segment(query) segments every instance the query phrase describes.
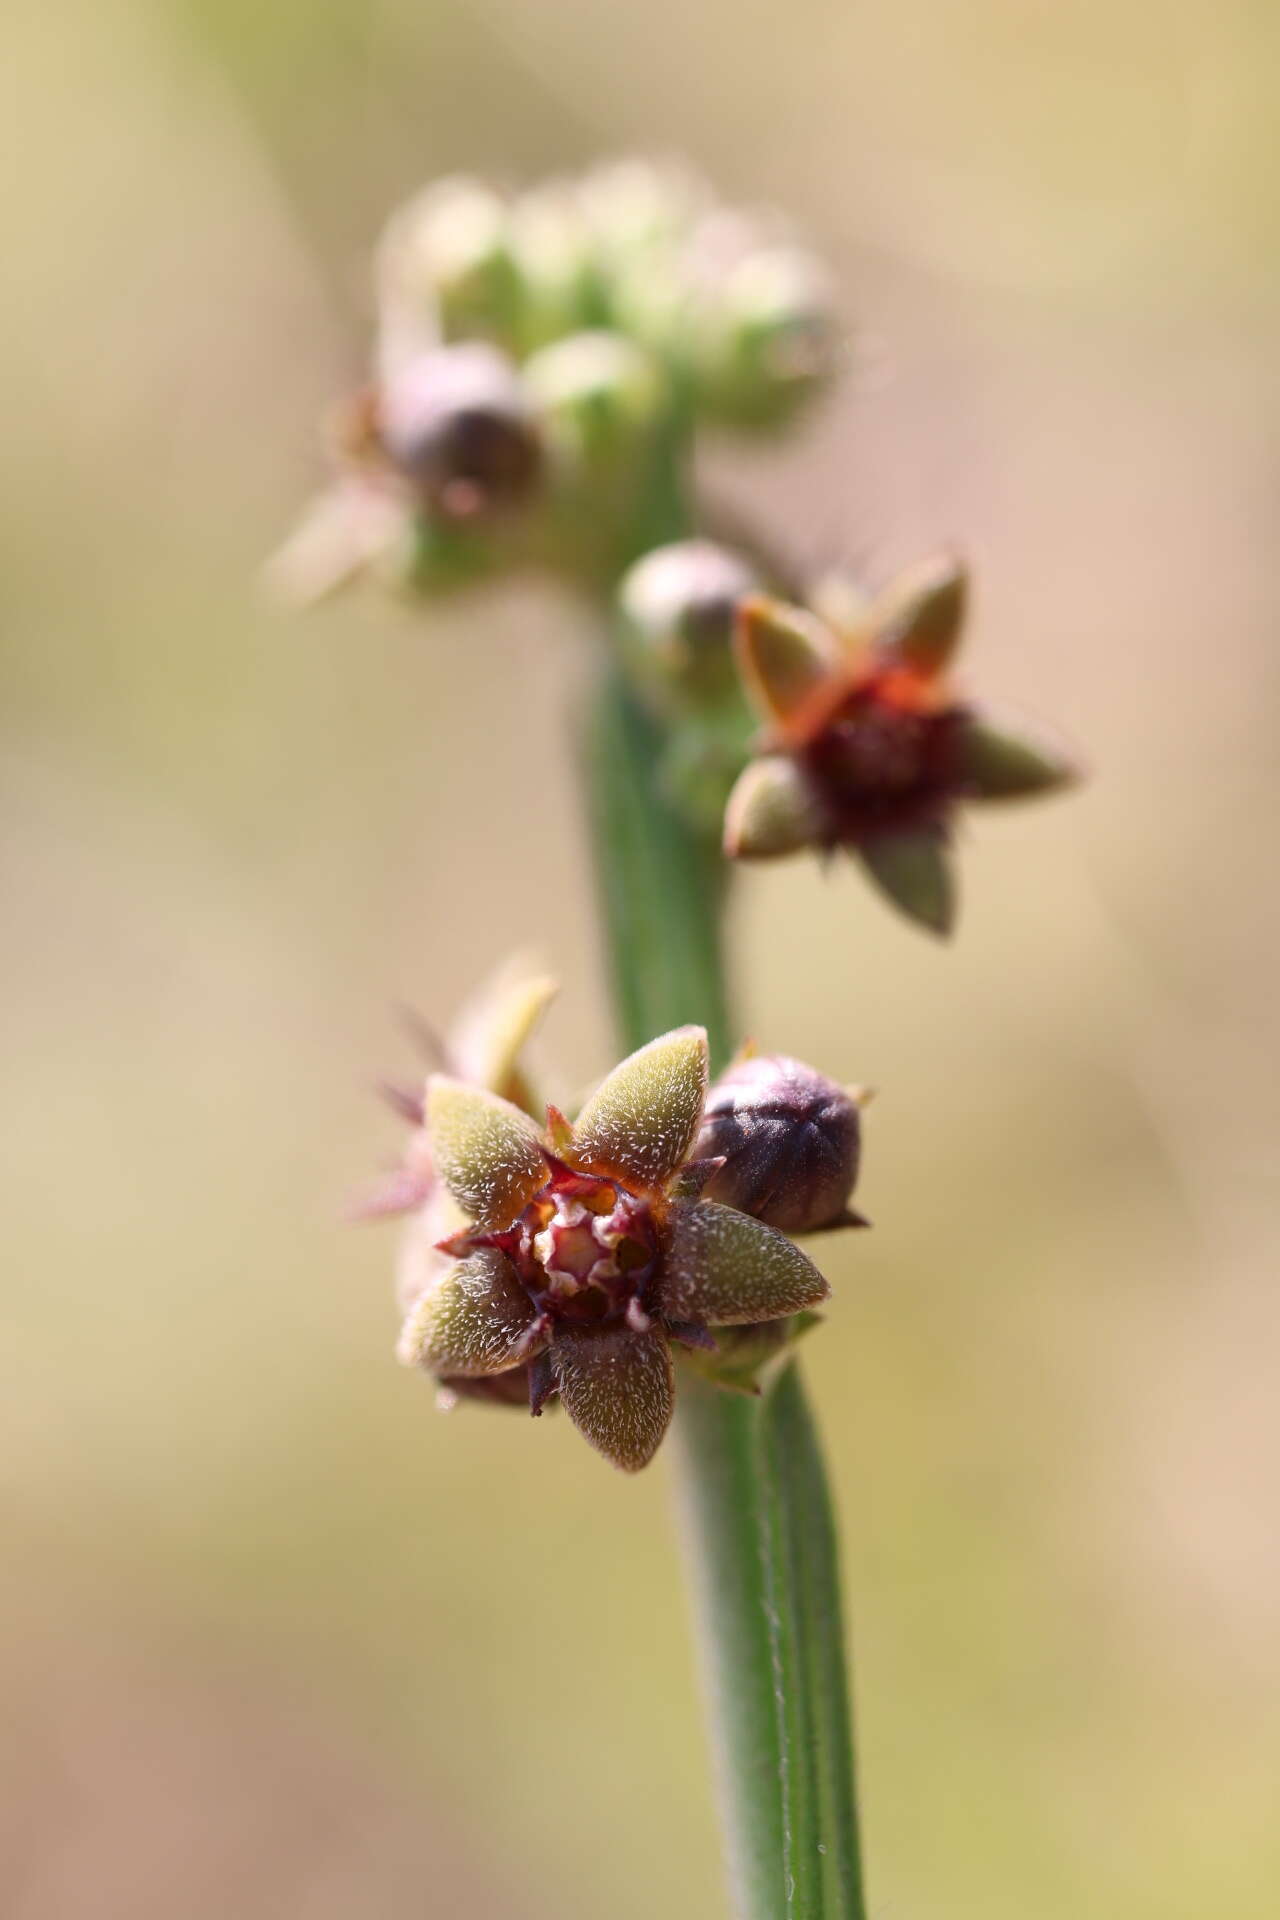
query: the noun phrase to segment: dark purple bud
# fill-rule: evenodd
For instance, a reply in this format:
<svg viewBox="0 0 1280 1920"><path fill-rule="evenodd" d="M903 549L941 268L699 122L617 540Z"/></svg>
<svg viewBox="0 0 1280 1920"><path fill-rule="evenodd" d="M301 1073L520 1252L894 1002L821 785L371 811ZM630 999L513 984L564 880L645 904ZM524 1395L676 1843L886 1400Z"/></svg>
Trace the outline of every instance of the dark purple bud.
<svg viewBox="0 0 1280 1920"><path fill-rule="evenodd" d="M704 1187L705 1197L732 1206L787 1234L806 1233L857 1219L848 1213L848 1202L859 1170L860 1124L857 1104L845 1090L812 1068L790 1057L765 1055L741 1059L712 1085L693 1153L696 1159L723 1157L724 1164Z"/></svg>
<svg viewBox="0 0 1280 1920"><path fill-rule="evenodd" d="M378 420L382 443L389 457L421 493L427 504L449 519L465 519L519 502L534 488L541 466L541 446L516 369L498 350L478 342L432 349L411 360L390 379L378 397Z"/></svg>

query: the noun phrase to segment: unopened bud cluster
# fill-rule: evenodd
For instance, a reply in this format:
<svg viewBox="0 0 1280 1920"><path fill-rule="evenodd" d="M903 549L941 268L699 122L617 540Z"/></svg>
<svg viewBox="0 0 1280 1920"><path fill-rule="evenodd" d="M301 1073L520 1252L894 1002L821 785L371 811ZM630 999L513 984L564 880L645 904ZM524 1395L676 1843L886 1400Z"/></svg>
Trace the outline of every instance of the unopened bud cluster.
<svg viewBox="0 0 1280 1920"><path fill-rule="evenodd" d="M470 177L442 180L408 202L388 221L376 259L377 330L368 385L347 409L336 441L336 479L277 562L282 590L307 600L371 568L395 584L435 592L520 566L543 566L589 581L605 576L634 544L657 441L683 445L697 422L750 433L784 428L832 377L840 355L830 288L821 266L773 220L725 208L699 179L679 170L636 160L511 195Z"/></svg>

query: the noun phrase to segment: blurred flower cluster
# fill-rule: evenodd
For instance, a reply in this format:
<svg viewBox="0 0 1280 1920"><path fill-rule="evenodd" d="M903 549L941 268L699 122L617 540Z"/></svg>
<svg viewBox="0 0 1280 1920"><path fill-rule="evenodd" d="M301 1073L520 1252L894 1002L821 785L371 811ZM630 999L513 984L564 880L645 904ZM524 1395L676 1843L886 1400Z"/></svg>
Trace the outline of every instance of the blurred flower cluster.
<svg viewBox="0 0 1280 1920"><path fill-rule="evenodd" d="M551 981L517 967L506 970L473 1004L440 1050L448 1070L430 1074L423 1096L395 1090L393 1101L413 1126L403 1163L361 1203L364 1214L409 1213L400 1268L401 1358L436 1378L446 1405L471 1397L540 1411L557 1398L592 1445L618 1466L634 1471L651 1459L671 1417L675 1390L672 1344L725 1388L757 1393L762 1368L810 1326L828 1283L789 1236L865 1223L848 1206L861 1158L858 1097L796 1060L745 1053L709 1088L704 1031L690 1026L659 1037L618 1065L569 1117L554 1105L540 1108L520 1056L554 991Z"/></svg>
<svg viewBox="0 0 1280 1920"><path fill-rule="evenodd" d="M630 160L509 196L474 178L450 178L428 188L392 215L376 252L377 321L368 380L336 413L329 437L334 477L274 563L277 585L306 601L362 574L426 597L531 567L560 576L608 607L615 656L650 724L659 784L690 826L734 861L848 849L883 895L917 924L943 935L956 916L950 845L960 803L1046 794L1074 777L1069 757L1040 735L978 710L951 678L968 596L963 567L934 560L873 595L848 578L798 582L767 540L715 538L692 474L695 439L705 427L771 433L791 425L837 373L843 349L827 273L772 217L724 206L697 177L676 168Z"/></svg>
<svg viewBox="0 0 1280 1920"><path fill-rule="evenodd" d="M377 316L370 378L336 413L329 438L334 478L276 561L276 583L291 598L310 601L368 570L399 587L432 594L532 564L587 581L609 580L645 543L640 527L664 461L696 425L758 434L784 428L835 373L841 349L830 285L822 266L775 217L726 208L700 179L684 170L637 159L509 196L475 178L452 178L433 184L394 213L378 246L375 277Z"/></svg>

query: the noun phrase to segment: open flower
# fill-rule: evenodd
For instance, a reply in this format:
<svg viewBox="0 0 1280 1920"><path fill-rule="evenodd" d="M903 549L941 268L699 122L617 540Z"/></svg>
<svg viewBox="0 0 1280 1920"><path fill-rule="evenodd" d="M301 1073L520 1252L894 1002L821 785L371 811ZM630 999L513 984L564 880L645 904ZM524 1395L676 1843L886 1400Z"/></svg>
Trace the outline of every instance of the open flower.
<svg viewBox="0 0 1280 1920"><path fill-rule="evenodd" d="M453 1263L409 1312L400 1346L402 1360L440 1375L486 1380L527 1365L534 1413L555 1392L583 1435L614 1464L631 1471L644 1467L663 1438L673 1407L672 1339L694 1347L713 1344L708 1328L761 1323L801 1312L827 1297L828 1285L807 1257L780 1232L736 1210L698 1196L717 1162L690 1162L707 1094L707 1044L704 1030L687 1026L650 1042L612 1071L571 1124L552 1107L544 1133L518 1105L444 1074L429 1079L424 1120L435 1169L469 1224L443 1244Z"/></svg>
<svg viewBox="0 0 1280 1920"><path fill-rule="evenodd" d="M955 895L948 846L957 803L1033 797L1072 782L1076 770L1058 747L1015 726L1006 725L959 697L947 673L959 644L966 597L966 575L954 562L937 562L900 582L880 600L832 619L758 595L740 605L734 644L744 684L766 725L758 755L742 773L730 797L725 820L725 851L733 858L771 858L806 848L849 848L893 904L936 933L947 933L954 921Z"/></svg>

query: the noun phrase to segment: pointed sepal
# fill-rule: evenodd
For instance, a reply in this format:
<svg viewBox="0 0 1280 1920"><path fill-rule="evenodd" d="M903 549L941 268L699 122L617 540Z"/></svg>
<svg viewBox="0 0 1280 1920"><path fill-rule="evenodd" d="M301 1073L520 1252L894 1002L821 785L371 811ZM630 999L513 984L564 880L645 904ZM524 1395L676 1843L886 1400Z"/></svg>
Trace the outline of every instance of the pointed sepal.
<svg viewBox="0 0 1280 1920"><path fill-rule="evenodd" d="M956 894L952 864L944 836L937 828L908 828L868 839L856 849L868 874L892 904L909 917L941 937L953 930L956 908Z"/></svg>
<svg viewBox="0 0 1280 1920"><path fill-rule="evenodd" d="M426 1121L434 1162L444 1184L479 1231L507 1227L546 1181L546 1165L535 1127L527 1115L500 1096L438 1073L427 1080Z"/></svg>
<svg viewBox="0 0 1280 1920"><path fill-rule="evenodd" d="M547 1336L506 1255L495 1249L479 1249L447 1270L407 1315L397 1354L405 1365L424 1367L434 1373L474 1377L502 1372L525 1361L546 1345Z"/></svg>
<svg viewBox="0 0 1280 1920"><path fill-rule="evenodd" d="M494 1091L515 1104L523 1106L524 1083L519 1068L520 1056L558 991L558 983L548 976L530 972L527 963L517 958L504 965L463 1008L450 1034L450 1057L459 1078Z"/></svg>
<svg viewBox="0 0 1280 1920"><path fill-rule="evenodd" d="M699 1125L708 1084L708 1048L706 1031L689 1025L660 1036L628 1057L608 1075L584 1106L574 1126L574 1160L589 1170L620 1179L629 1186L652 1190L662 1187L687 1157Z"/></svg>
<svg viewBox="0 0 1280 1920"><path fill-rule="evenodd" d="M784 732L799 716L808 712L842 664L842 650L836 638L821 620L805 609L761 595L750 595L738 605L734 634L735 655L748 694L764 720Z"/></svg>
<svg viewBox="0 0 1280 1920"><path fill-rule="evenodd" d="M674 1397L673 1369L666 1337L656 1329L644 1332L621 1329L594 1330L562 1326L551 1348L552 1368L562 1403L574 1424L592 1446L615 1465L627 1471L638 1471L652 1458L670 1423Z"/></svg>
<svg viewBox="0 0 1280 1920"><path fill-rule="evenodd" d="M714 1351L691 1352L686 1362L717 1385L730 1391L755 1397L760 1395L768 1378L797 1341L822 1321L820 1314L806 1311L787 1319L757 1325L727 1328L719 1334Z"/></svg>
<svg viewBox="0 0 1280 1920"><path fill-rule="evenodd" d="M1070 786L1079 779L1079 769L1063 750L1044 737L977 712L966 715L957 735L958 774L969 797L982 800L1002 800L1034 797Z"/></svg>
<svg viewBox="0 0 1280 1920"><path fill-rule="evenodd" d="M772 859L821 844L824 839L822 817L816 795L803 770L786 754L767 754L750 762L738 778L730 794L725 813L723 845L726 856L732 859Z"/></svg>
<svg viewBox="0 0 1280 1920"><path fill-rule="evenodd" d="M968 573L955 557L939 556L899 579L877 604L875 618L883 645L920 674L931 677L946 670L959 648L968 599Z"/></svg>
<svg viewBox="0 0 1280 1920"><path fill-rule="evenodd" d="M829 1285L810 1259L782 1233L747 1215L713 1201L677 1204L674 1208L671 1236L658 1292L658 1306L665 1319L714 1327L774 1320L813 1307L829 1295Z"/></svg>

